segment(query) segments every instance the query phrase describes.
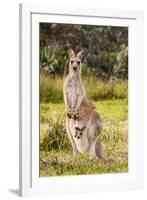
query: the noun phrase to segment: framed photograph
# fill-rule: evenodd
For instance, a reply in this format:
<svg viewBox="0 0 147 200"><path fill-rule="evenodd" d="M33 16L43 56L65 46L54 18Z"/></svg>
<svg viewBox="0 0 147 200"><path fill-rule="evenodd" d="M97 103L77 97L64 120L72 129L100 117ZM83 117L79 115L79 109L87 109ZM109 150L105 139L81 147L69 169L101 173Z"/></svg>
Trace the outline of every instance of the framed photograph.
<svg viewBox="0 0 147 200"><path fill-rule="evenodd" d="M143 187L143 91L143 13L139 11L109 10L74 6L70 7L43 5L38 5L20 4L20 122L20 176L20 196L92 192L118 190L139 189Z"/></svg>

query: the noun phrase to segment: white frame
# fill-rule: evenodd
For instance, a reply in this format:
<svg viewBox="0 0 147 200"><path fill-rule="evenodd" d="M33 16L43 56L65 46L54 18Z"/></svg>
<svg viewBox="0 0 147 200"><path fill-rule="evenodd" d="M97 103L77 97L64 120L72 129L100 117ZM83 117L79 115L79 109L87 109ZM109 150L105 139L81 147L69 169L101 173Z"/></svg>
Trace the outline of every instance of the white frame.
<svg viewBox="0 0 147 200"><path fill-rule="evenodd" d="M143 29L143 12L134 11L109 10L94 8L67 7L55 7L47 5L34 5L20 4L20 169L20 195L23 196L72 193L105 191L143 188L143 108ZM106 25L125 26L129 27L129 103L129 172L120 174L88 175L61 177L47 177L45 178L39 177L39 98L39 22L73 23L90 24Z"/></svg>

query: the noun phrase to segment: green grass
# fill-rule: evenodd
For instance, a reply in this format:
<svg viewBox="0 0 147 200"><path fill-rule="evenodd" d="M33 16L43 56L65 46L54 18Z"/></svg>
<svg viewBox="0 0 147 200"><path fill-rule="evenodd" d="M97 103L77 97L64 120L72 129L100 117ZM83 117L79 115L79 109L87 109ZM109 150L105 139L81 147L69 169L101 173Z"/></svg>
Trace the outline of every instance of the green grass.
<svg viewBox="0 0 147 200"><path fill-rule="evenodd" d="M128 116L128 101L127 99L121 100L122 99L118 100L119 99L115 100L105 100L97 102L95 104L98 110L104 118L112 119L113 118L117 120L127 120Z"/></svg>
<svg viewBox="0 0 147 200"><path fill-rule="evenodd" d="M88 153L80 156L80 157L75 159L72 154L72 149L69 140L65 131L65 117L64 104L44 103L40 103L40 175L43 176L66 175L92 174L106 173L128 172L128 126L127 122L128 116L128 103L126 99L121 99L117 100L106 100L94 102L98 110L102 117L103 121L103 129L101 135L101 140L106 152L107 157L112 157L113 159L110 163L106 163L100 159L99 163L95 160L90 161Z"/></svg>

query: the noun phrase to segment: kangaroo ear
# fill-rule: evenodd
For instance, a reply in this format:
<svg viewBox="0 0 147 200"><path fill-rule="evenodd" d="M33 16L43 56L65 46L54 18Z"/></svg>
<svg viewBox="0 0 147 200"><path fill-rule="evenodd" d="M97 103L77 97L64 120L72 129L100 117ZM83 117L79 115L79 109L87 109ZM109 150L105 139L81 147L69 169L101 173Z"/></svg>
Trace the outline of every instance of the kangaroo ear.
<svg viewBox="0 0 147 200"><path fill-rule="evenodd" d="M76 56L81 59L83 55L84 51L83 48Z"/></svg>
<svg viewBox="0 0 147 200"><path fill-rule="evenodd" d="M75 56L75 54L73 50L71 49L69 49L68 53L70 58L74 56Z"/></svg>

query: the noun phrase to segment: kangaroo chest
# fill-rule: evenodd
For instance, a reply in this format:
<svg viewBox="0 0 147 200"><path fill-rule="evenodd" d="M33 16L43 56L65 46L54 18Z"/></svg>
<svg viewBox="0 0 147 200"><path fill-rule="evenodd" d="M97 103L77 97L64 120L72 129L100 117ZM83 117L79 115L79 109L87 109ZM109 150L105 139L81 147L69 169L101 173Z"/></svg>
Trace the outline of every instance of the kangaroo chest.
<svg viewBox="0 0 147 200"><path fill-rule="evenodd" d="M77 80L73 79L71 79L68 84L68 92L72 94L74 93L72 92L78 92L79 88L79 82Z"/></svg>
<svg viewBox="0 0 147 200"><path fill-rule="evenodd" d="M73 79L71 79L68 83L67 89L69 101L70 101L73 108L74 108L75 105L77 101L78 96L82 94L83 94L83 89L82 91L81 82L80 84L79 80Z"/></svg>

